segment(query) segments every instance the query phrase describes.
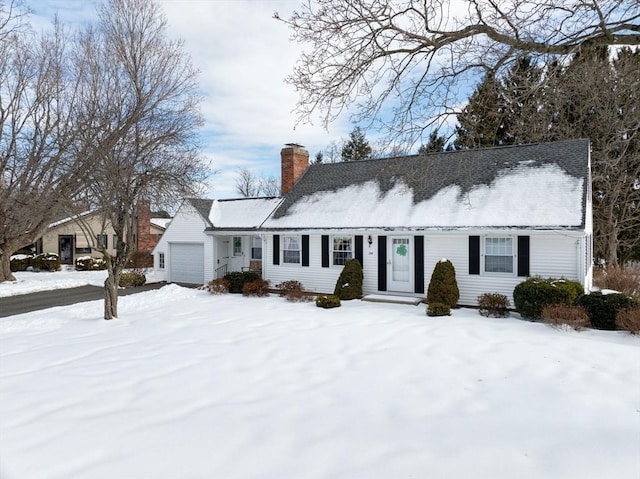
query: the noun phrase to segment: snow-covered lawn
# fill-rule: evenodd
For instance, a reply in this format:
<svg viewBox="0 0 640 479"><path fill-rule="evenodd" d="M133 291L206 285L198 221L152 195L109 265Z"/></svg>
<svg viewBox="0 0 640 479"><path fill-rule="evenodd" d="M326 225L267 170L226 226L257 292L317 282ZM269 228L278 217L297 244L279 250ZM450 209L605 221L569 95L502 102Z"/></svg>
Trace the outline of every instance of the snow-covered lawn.
<svg viewBox="0 0 640 479"><path fill-rule="evenodd" d="M342 308L323 310L310 303L289 303L280 297L247 298L237 295L216 296L170 284L161 289L120 298L120 319L102 321L102 302L91 302L0 319L0 477L4 479L139 479L302 479L515 478L637 479L640 475L640 339L621 332L565 331L513 318L487 319L468 309L455 310L449 318L427 318L423 306L344 302Z"/></svg>

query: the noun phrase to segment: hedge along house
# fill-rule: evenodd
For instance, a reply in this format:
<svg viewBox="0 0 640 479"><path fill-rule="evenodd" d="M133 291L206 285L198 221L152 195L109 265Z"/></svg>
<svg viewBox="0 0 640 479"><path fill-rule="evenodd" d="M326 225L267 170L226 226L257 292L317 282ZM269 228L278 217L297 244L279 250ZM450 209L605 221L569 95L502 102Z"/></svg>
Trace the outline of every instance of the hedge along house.
<svg viewBox="0 0 640 479"><path fill-rule="evenodd" d="M173 282L195 284L202 284L212 279L221 277L228 272L252 269L260 270L262 265L263 237L258 228L281 201L279 198L252 198L216 200L190 198L184 200L154 250L154 268L162 280Z"/></svg>
<svg viewBox="0 0 640 479"><path fill-rule="evenodd" d="M346 260L355 256L363 265L365 293L423 296L436 263L445 257L455 265L461 305L475 305L479 294L498 292L512 299L513 288L528 276L562 277L580 281L587 290L592 286L592 222L590 164L590 147L587 139L559 142L429 154L385 159L314 165L308 167L260 229L264 239L263 276L275 285L285 280L298 280L310 291L330 293Z"/></svg>

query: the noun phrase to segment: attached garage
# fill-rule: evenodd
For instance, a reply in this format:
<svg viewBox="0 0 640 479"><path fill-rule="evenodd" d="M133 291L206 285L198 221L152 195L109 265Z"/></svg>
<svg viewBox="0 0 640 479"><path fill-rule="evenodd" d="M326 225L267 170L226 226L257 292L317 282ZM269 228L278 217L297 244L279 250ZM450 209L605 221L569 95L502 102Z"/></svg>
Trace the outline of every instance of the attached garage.
<svg viewBox="0 0 640 479"><path fill-rule="evenodd" d="M170 257L170 281L179 283L204 284L204 243L169 243Z"/></svg>

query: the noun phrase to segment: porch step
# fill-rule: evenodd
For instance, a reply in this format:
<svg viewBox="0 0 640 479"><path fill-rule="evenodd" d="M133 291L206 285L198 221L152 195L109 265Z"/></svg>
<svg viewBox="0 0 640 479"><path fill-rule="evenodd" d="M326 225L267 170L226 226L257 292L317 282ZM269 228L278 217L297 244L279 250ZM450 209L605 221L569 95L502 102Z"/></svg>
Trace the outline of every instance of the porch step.
<svg viewBox="0 0 640 479"><path fill-rule="evenodd" d="M361 301L375 302L382 303L403 304L416 305L420 304L423 300L423 298L419 298L407 296L395 296L389 295L371 294L363 297Z"/></svg>

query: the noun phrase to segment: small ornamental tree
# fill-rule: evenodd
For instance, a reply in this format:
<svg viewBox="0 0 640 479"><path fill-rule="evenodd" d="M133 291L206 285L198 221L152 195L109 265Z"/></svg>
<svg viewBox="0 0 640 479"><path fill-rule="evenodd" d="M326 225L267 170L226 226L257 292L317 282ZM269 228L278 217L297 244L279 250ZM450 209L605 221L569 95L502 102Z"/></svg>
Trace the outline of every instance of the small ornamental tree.
<svg viewBox="0 0 640 479"><path fill-rule="evenodd" d="M449 260L443 259L437 263L432 274L428 288L427 295L427 304L438 303L446 304L451 307L455 307L459 299L459 291L455 274L455 269L453 265Z"/></svg>
<svg viewBox="0 0 640 479"><path fill-rule="evenodd" d="M348 300L362 297L363 293L363 273L361 263L356 259L349 259L346 263L337 281L334 292L334 295L338 297L342 300Z"/></svg>

